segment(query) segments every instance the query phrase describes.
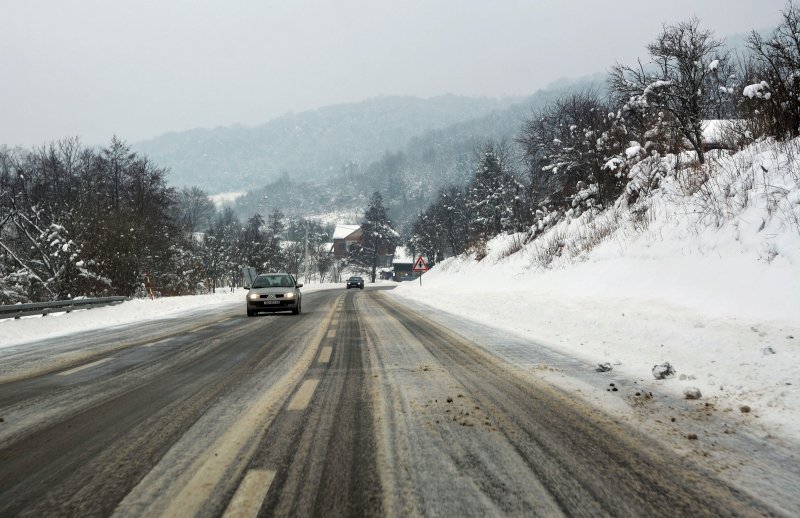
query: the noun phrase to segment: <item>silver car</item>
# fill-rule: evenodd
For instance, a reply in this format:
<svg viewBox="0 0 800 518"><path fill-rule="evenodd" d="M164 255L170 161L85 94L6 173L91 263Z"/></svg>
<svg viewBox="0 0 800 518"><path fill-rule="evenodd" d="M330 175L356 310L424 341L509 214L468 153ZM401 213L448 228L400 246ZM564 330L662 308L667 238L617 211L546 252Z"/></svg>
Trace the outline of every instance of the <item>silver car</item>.
<svg viewBox="0 0 800 518"><path fill-rule="evenodd" d="M246 307L248 316L254 316L259 312L290 311L297 316L301 311L301 293L299 289L304 285L296 282L295 278L287 273L259 274L254 280L247 295Z"/></svg>

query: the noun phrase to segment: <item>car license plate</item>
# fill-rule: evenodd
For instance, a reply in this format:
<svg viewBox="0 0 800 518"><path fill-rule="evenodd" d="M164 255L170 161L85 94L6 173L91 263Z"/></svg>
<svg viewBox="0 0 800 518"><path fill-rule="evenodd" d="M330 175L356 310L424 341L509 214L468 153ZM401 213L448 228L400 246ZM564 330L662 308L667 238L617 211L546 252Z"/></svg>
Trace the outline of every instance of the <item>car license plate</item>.
<svg viewBox="0 0 800 518"><path fill-rule="evenodd" d="M276 305L280 303L280 301L274 300L270 300L262 302L265 305Z"/></svg>

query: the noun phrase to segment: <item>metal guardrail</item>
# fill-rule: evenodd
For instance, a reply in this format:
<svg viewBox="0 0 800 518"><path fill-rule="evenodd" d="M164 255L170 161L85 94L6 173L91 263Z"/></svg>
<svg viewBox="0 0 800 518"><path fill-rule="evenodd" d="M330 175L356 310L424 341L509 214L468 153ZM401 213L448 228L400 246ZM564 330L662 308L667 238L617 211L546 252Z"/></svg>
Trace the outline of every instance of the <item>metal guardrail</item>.
<svg viewBox="0 0 800 518"><path fill-rule="evenodd" d="M18 318L23 316L38 315L46 315L50 313L61 312L69 312L80 309L89 309L102 306L118 304L129 299L128 297L118 296L114 297L110 297L79 299L64 301L56 301L40 303L33 303L10 305L0 305L0 319L11 318Z"/></svg>

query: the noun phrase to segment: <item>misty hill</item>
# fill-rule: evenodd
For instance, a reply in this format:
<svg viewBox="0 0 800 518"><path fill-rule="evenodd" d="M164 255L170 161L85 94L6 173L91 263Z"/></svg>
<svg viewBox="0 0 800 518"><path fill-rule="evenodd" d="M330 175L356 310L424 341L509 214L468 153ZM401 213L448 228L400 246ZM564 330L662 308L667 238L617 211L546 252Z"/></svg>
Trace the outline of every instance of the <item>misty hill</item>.
<svg viewBox="0 0 800 518"><path fill-rule="evenodd" d="M312 182L286 175L274 180L267 179L251 186L246 195L236 200L232 207L240 217L248 217L254 213L269 214L275 207L288 215L309 216L358 213L363 210L371 193L377 190L381 192L395 222L402 227L407 220L426 208L439 189L450 184L463 184L471 177L475 150L489 140L506 141L512 146L525 119L529 118L540 108L570 90L582 88L602 90L605 86L605 74L596 74L577 79L557 81L543 89L502 109L497 109L480 116L437 128L423 129L391 150L383 151L373 161L341 162L324 177Z"/></svg>
<svg viewBox="0 0 800 518"><path fill-rule="evenodd" d="M356 103L330 106L307 112L288 114L254 127L240 125L169 133L134 145L134 149L147 155L160 165L170 168L169 182L175 186L197 185L211 193L253 189L285 175L299 181L323 178L347 163L369 163L388 151L400 149L413 137L432 129L442 128L458 122L470 120L507 107L518 99L471 98L453 95L445 95L427 99L401 96L379 97Z"/></svg>

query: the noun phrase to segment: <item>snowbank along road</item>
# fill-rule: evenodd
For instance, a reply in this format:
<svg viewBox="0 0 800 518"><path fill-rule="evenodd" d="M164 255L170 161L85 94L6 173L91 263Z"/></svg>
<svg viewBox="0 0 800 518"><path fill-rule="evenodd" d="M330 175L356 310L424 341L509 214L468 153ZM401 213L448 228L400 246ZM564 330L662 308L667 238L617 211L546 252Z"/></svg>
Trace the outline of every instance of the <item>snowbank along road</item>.
<svg viewBox="0 0 800 518"><path fill-rule="evenodd" d="M797 511L763 500L723 480L690 459L680 457L618 420L487 353L479 343L397 302L382 289L317 291L304 296L304 314L244 317L244 302L226 308L0 350L0 515L236 516L277 515L434 515L457 516L516 515L654 516L699 515L782 515Z"/></svg>

